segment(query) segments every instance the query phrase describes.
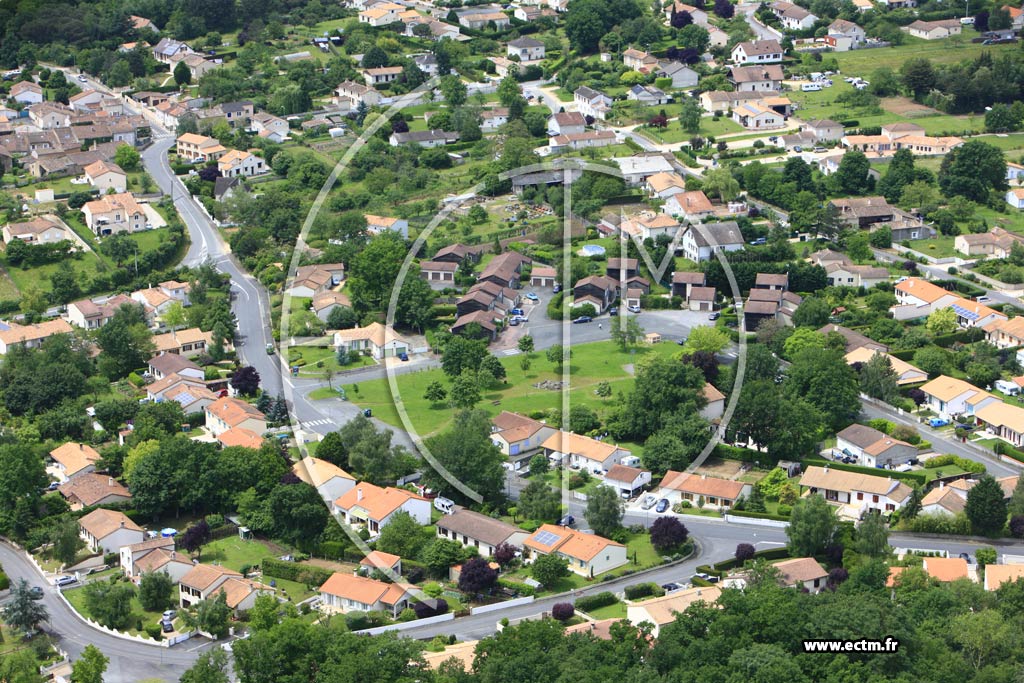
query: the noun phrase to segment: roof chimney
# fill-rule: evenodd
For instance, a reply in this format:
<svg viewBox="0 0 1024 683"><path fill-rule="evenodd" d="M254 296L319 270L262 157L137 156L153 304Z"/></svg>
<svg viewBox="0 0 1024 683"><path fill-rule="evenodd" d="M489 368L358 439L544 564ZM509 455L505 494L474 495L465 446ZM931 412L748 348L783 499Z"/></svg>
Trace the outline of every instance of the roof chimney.
<svg viewBox="0 0 1024 683"><path fill-rule="evenodd" d="M360 487L358 488L357 489L357 501L361 501L363 498L363 492L361 487Z"/></svg>
<svg viewBox="0 0 1024 683"><path fill-rule="evenodd" d="M108 485L109 487L113 487L114 485L114 481L113 477L108 477Z"/></svg>
<svg viewBox="0 0 1024 683"><path fill-rule="evenodd" d="M824 472L827 473L829 472L829 466L827 463L823 468Z"/></svg>
<svg viewBox="0 0 1024 683"><path fill-rule="evenodd" d="M120 528L124 528L125 526L124 519L120 520Z"/></svg>

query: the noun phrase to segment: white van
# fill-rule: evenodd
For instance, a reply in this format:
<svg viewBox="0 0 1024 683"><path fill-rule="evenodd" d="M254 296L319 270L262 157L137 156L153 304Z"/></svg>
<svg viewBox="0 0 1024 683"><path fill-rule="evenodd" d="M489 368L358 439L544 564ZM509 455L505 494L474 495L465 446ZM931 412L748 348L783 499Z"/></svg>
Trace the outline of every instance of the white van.
<svg viewBox="0 0 1024 683"><path fill-rule="evenodd" d="M433 501L434 508L446 515L454 513L455 504L452 500L438 496Z"/></svg>
<svg viewBox="0 0 1024 683"><path fill-rule="evenodd" d="M801 90L805 92L816 91L821 91L822 87L819 83L805 83L801 85Z"/></svg>

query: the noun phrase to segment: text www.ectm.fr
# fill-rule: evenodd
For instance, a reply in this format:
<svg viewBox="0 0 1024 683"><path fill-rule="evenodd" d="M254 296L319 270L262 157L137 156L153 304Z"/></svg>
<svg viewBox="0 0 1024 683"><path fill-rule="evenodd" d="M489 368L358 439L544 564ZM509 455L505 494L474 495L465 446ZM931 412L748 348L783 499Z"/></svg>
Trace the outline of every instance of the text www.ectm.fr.
<svg viewBox="0 0 1024 683"><path fill-rule="evenodd" d="M896 638L887 637L883 640L860 639L856 640L807 640L803 641L804 652L811 653L897 653L900 643Z"/></svg>

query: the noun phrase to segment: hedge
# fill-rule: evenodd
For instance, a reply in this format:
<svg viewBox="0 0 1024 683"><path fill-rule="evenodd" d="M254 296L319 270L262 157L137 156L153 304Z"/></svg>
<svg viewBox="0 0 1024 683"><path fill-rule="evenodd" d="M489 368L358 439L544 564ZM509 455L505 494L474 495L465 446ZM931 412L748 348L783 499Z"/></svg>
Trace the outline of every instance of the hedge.
<svg viewBox="0 0 1024 683"><path fill-rule="evenodd" d="M741 510L731 510L727 513L732 516L736 516L763 519L769 519L783 521L788 521L790 517L769 513L764 513Z"/></svg>
<svg viewBox="0 0 1024 683"><path fill-rule="evenodd" d="M924 463L925 469L936 469L942 467L953 465L972 473L981 474L987 470L984 464L954 455L949 454L933 457Z"/></svg>
<svg viewBox="0 0 1024 683"><path fill-rule="evenodd" d="M620 602L613 592L605 591L594 595L581 597L576 600L576 607L581 611L587 612L616 604Z"/></svg>
<svg viewBox="0 0 1024 683"><path fill-rule="evenodd" d="M842 471L846 471L853 472L875 476L887 476L896 479L902 480L908 483L923 486L927 483L927 476L914 472L900 472L889 470L838 463L820 458L816 457L808 457L803 459L803 463L808 466L812 465L817 466L825 466Z"/></svg>
<svg viewBox="0 0 1024 683"><path fill-rule="evenodd" d="M633 600L651 596L660 597L664 595L665 591L657 584L653 582L647 582L636 584L625 587L624 592L626 599Z"/></svg>
<svg viewBox="0 0 1024 683"><path fill-rule="evenodd" d="M496 581L498 586L507 590L512 591L524 596L532 596L536 594L537 589L530 585L502 578L500 578Z"/></svg>
<svg viewBox="0 0 1024 683"><path fill-rule="evenodd" d="M299 574L308 575L310 584L320 585L327 581L333 573L325 569L313 566L291 562L287 562L268 556L261 561L262 570L264 575L292 581L299 581Z"/></svg>
<svg viewBox="0 0 1024 683"><path fill-rule="evenodd" d="M756 551L753 559L776 560L788 558L790 554L787 548L783 547ZM713 567L720 572L728 571L728 570L741 567L743 564L740 560L734 558L722 561L714 564Z"/></svg>
<svg viewBox="0 0 1024 683"><path fill-rule="evenodd" d="M1014 448L1005 442L1000 441L994 444L993 449L995 453L1009 457L1020 462L1024 462L1024 451L1019 450Z"/></svg>

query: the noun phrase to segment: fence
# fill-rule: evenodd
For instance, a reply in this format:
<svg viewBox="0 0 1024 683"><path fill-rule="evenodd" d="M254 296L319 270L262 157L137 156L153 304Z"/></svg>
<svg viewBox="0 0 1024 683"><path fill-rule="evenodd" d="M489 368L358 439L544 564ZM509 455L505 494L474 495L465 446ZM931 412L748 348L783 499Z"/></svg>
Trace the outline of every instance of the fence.
<svg viewBox="0 0 1024 683"><path fill-rule="evenodd" d="M482 614L517 606L531 603L535 600L534 596L527 596L502 602L471 608L470 613L472 615Z"/></svg>
<svg viewBox="0 0 1024 683"><path fill-rule="evenodd" d="M356 631L357 634L376 635L391 631L402 631L412 629L423 626L454 620L455 616L454 612L450 612L445 614L416 620Z"/></svg>
<svg viewBox="0 0 1024 683"><path fill-rule="evenodd" d="M780 528L788 527L789 523L788 521L749 517L734 515L727 513L723 516L726 522L746 525L753 525Z"/></svg>

